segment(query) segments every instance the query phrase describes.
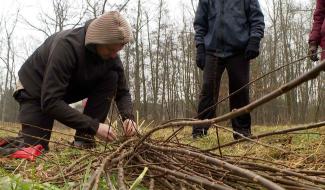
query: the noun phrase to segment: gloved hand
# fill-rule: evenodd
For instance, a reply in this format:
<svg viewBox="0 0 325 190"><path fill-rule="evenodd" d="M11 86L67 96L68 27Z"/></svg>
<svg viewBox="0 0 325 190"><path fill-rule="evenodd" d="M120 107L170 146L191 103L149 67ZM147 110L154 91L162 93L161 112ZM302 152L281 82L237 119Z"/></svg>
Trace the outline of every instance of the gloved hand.
<svg viewBox="0 0 325 190"><path fill-rule="evenodd" d="M197 46L196 59L196 63L197 67L198 67L202 70L204 69L205 63L205 48L204 44L200 44Z"/></svg>
<svg viewBox="0 0 325 190"><path fill-rule="evenodd" d="M26 159L32 161L34 161L36 158L37 157L41 155L44 149L42 145L38 144L39 145L28 147L26 147L18 150L10 155L11 158L22 159Z"/></svg>
<svg viewBox="0 0 325 190"><path fill-rule="evenodd" d="M116 140L116 134L113 128L108 125L101 123L100 123L97 131L96 136L100 139L104 141L108 141L108 142Z"/></svg>
<svg viewBox="0 0 325 190"><path fill-rule="evenodd" d="M245 58L246 60L250 60L256 58L259 54L260 43L260 39L256 37L251 37L248 42L248 44L245 51Z"/></svg>
<svg viewBox="0 0 325 190"><path fill-rule="evenodd" d="M133 136L137 133L137 125L134 121L130 119L126 119L123 123L123 127L125 135L126 136L128 137Z"/></svg>
<svg viewBox="0 0 325 190"><path fill-rule="evenodd" d="M310 42L309 45L308 53L310 60L314 61L315 62L319 60L318 56L317 55L317 51L318 47L316 43L314 42Z"/></svg>

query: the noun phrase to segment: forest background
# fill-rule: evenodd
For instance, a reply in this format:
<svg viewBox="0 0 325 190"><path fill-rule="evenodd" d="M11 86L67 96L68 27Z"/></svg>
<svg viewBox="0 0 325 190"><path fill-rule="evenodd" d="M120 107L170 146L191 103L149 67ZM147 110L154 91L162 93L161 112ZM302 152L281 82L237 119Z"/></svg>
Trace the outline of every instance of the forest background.
<svg viewBox="0 0 325 190"><path fill-rule="evenodd" d="M22 64L47 37L58 31L81 26L88 20L101 15L103 11L118 10L127 16L133 28L134 43L127 45L121 53L122 59L134 102L134 109L142 119L160 121L175 118L189 118L195 116L198 99L202 81L202 72L195 66L195 51L193 21L198 0L125 0L121 1L103 0L81 0L77 1L67 0L31 0L27 1L19 0L12 1L0 0L1 5L0 12L0 120L13 122L17 121L18 106L12 96L17 80L17 72ZM306 59L291 63L306 56L308 47L308 37L311 27L313 11L315 7L315 0L302 1L292 0L260 0L266 23L265 36L262 41L260 57L251 61L251 81L286 64L292 63L254 83L250 87L251 101L256 100L312 68L316 64ZM318 78L304 84L284 95L258 108L252 112L254 124L291 124L321 121L325 119L325 106L324 102L325 94L325 76L323 72ZM228 85L226 71L223 77L222 87L219 100L228 95ZM228 101L224 101L218 107L218 114L229 112Z"/></svg>

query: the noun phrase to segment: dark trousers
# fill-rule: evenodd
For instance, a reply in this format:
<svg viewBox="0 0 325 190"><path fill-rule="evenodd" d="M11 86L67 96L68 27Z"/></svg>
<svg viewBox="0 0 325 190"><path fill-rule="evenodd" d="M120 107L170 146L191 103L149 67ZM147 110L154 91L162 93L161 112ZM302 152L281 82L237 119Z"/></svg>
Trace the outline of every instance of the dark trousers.
<svg viewBox="0 0 325 190"><path fill-rule="evenodd" d="M14 96L19 103L20 107L18 119L22 125L22 129L21 131L24 138L24 143L28 146L32 145L41 144L44 148L48 150L48 146L51 135L51 131L53 127L54 119L55 119L41 111L41 104L40 100L32 97L24 89L18 91ZM101 122L104 122L107 116L111 103L111 102L114 97L116 92L118 79L118 75L116 71L112 71L108 73L106 78L100 81L94 85L92 89L87 89L75 91L68 91L64 99L68 104L79 101L85 98L88 98L88 100L83 113ZM93 132L91 134L91 129L76 129L75 140L86 140L78 137L86 137L90 141L94 140Z"/></svg>
<svg viewBox="0 0 325 190"><path fill-rule="evenodd" d="M249 74L250 66L249 62L244 58L244 54L240 54L230 57L226 58L222 58L216 57L214 53L207 51L206 54L206 61L205 66L203 72L203 84L200 95L198 107L198 119L210 119L216 117L216 111L217 107L213 105L215 105L218 101L219 92L222 75L225 69L227 71L229 80L229 94L237 90L249 82ZM241 91L230 97L230 110L242 107L249 104L249 88L245 87ZM250 130L251 126L251 119L250 114L244 114L231 120L233 129L236 131L246 130L244 129ZM206 135L208 130L210 126L193 126L193 136L200 135Z"/></svg>

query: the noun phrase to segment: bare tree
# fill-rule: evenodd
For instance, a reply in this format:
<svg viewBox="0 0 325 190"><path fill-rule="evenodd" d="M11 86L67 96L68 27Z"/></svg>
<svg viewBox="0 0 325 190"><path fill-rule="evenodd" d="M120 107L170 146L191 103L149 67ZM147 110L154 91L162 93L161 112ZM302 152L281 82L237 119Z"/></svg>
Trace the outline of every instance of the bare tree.
<svg viewBox="0 0 325 190"><path fill-rule="evenodd" d="M140 83L141 85L140 76L140 34L142 18L141 17L141 0L138 0L137 15L136 19L135 32L135 56L134 73L134 85L135 105L135 109L136 107L139 111L140 109Z"/></svg>
<svg viewBox="0 0 325 190"><path fill-rule="evenodd" d="M183 3L183 14L181 19L171 19L165 1L161 0L152 5L148 2L139 0L132 4L125 0L115 3L105 0L85 0L77 3L72 1L52 0L52 9L40 12L38 16L38 23L31 23L26 19L22 19L24 23L47 36L59 31L78 26L89 18L96 18L107 10L117 10L125 12L129 17L134 30L135 43L126 45L121 57L125 67L125 74L130 85L136 109L140 111L140 116L157 120L179 117L191 117L196 115L196 108L202 81L202 73L195 65L195 50L193 23L197 0L193 0ZM272 0L268 2L264 13L267 21L265 36L261 44L261 55L251 63L251 80L287 64L288 65L262 79L250 86L251 99L256 99L312 68L314 63L304 60L291 65L291 62L306 55L308 45L307 40L311 22L312 14L311 6L305 3L299 4L293 0ZM307 83L288 93L257 109L253 112L254 122L263 124L270 123L299 123L324 119L325 106L323 100L325 96L324 87L324 75L320 75L318 79ZM15 26L11 21L5 24L4 20L0 26L1 37L0 42L1 64L4 68L0 76L1 113L7 112L9 103L5 98L4 94L9 93L14 86L15 78L15 64L21 59L14 47L18 39L13 38ZM228 95L227 74L224 74L220 90L220 100ZM224 101L218 108L219 113L228 112L228 102ZM315 1L308 1L314 6ZM154 11L149 9L155 6ZM29 50L26 54L30 54Z"/></svg>
<svg viewBox="0 0 325 190"><path fill-rule="evenodd" d="M16 83L15 68L15 56L14 39L14 34L17 24L18 20L19 10L18 10L13 20L7 19L4 22L4 30L5 36L3 40L5 44L4 45L5 49L4 50L4 55L1 55L0 58L1 62L5 65L6 72L5 74L4 85L4 89L2 94L1 95L1 100L2 104L1 109L1 121L5 121L12 111L11 110L8 112L9 108L8 103L12 94L14 90L14 84Z"/></svg>
<svg viewBox="0 0 325 190"><path fill-rule="evenodd" d="M79 8L77 8L72 6L76 2L73 2L65 0L52 0L52 12L44 11L40 12L38 18L40 24L34 24L28 21L27 19L23 18L22 19L27 25L36 30L42 33L47 37L55 33L63 30L69 28L74 28L79 25L80 25L82 20L84 19L86 12L86 8L82 7L79 7L80 12L75 10Z"/></svg>
<svg viewBox="0 0 325 190"><path fill-rule="evenodd" d="M98 1L94 0L86 0L86 2L87 6L86 11L91 14L93 18L97 18L97 17L105 12L105 8L107 4L107 0Z"/></svg>

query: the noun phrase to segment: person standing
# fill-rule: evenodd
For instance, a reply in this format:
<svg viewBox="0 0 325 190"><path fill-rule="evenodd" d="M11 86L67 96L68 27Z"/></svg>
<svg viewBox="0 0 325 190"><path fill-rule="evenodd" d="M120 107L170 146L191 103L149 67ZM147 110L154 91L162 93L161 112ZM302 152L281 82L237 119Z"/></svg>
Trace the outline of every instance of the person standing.
<svg viewBox="0 0 325 190"><path fill-rule="evenodd" d="M249 82L250 61L259 55L260 42L264 35L264 30L265 26L264 19L258 0L199 0L195 16L194 23L196 50L196 65L203 70L203 82L198 105L198 119L210 119L216 116L216 104L218 100L219 91L222 74L226 70L228 74L229 82L229 94L239 89ZM251 117L249 113L238 116L231 120L233 130L245 136L251 136ZM239 108L249 104L249 88L245 87L241 91L230 97L230 110ZM210 126L194 125L192 131L193 138L201 137L206 135ZM241 138L239 135L233 134L235 139Z"/></svg>
<svg viewBox="0 0 325 190"><path fill-rule="evenodd" d="M325 17L325 0L317 0L316 4L316 8L313 15L313 21L312 28L310 33L308 42L309 46L309 51L310 59L313 61L318 61L319 59L317 53L318 48L319 46L324 50L325 46L325 21L324 23ZM325 51L324 51L322 51L321 56L321 60L325 60Z"/></svg>

